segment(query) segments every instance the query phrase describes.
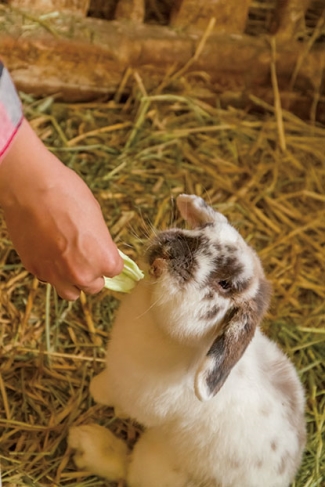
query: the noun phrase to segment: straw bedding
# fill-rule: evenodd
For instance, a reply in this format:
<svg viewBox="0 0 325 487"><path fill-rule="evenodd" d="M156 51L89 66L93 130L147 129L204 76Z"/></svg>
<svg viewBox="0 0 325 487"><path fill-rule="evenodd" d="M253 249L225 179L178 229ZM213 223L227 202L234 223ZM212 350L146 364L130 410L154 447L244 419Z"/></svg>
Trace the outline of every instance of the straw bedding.
<svg viewBox="0 0 325 487"><path fill-rule="evenodd" d="M306 390L307 401L308 443L302 466L294 487L313 487L325 485L325 454L324 450L325 392L324 382L325 330L324 322L325 302L324 270L325 242L325 127L305 123L277 106L276 110L253 97L246 111L219 108L217 98L203 73L170 80L148 95L138 74L134 73L133 91L127 95L117 92L115 99L108 102L69 105L56 102L50 98L38 101L22 94L26 115L44 142L68 165L83 177L100 202L107 223L118 246L136 260L152 229L163 229L180 222L173 202L180 192L197 193L226 215L258 252L273 286L272 304L264 323L264 330L281 345L298 369ZM95 405L89 395L88 388L91 377L103 367L105 346L119 298L106 291L68 304L57 297L49 285L41 284L24 270L7 236L5 224L0 222L0 445L2 480L6 486L109 486L108 482L75 471L66 443L68 428L75 423L97 422L108 427L132 444L140 430L129 422L116 419L112 410Z"/></svg>

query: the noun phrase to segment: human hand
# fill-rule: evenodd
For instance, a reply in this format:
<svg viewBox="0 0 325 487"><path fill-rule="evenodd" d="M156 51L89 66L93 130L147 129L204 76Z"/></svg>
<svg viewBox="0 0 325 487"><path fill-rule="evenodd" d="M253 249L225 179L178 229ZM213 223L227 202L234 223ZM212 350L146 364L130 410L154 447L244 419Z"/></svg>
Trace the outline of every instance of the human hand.
<svg viewBox="0 0 325 487"><path fill-rule="evenodd" d="M104 285L103 276L113 277L123 270L123 262L112 240L104 220L98 203L87 186L78 175L64 165L52 154L48 151L26 121L24 120L12 144L0 165L0 205L3 209L8 231L14 245L26 269L42 280L51 283L63 299L74 300L78 298L81 290L91 294L99 292Z"/></svg>

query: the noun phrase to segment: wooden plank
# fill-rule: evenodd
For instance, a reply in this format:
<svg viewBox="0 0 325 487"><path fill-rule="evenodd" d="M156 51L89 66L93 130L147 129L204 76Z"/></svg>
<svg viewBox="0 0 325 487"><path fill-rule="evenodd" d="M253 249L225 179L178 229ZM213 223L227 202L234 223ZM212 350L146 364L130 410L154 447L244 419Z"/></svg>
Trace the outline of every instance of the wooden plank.
<svg viewBox="0 0 325 487"><path fill-rule="evenodd" d="M119 0L116 8L115 15L115 20L123 20L123 19L138 23L142 23L144 19L145 15L145 7L144 0Z"/></svg>
<svg viewBox="0 0 325 487"><path fill-rule="evenodd" d="M136 69L148 91L159 85L167 73L176 73L192 59L202 35L182 33L167 27L119 22L110 22L67 15L33 21L22 14L0 5L0 57L7 65L19 89L39 95L53 94L67 100L85 100L104 95L108 96L116 93L128 68ZM204 71L216 90L216 97L233 99L245 97L250 93L270 100L272 96L270 73L271 49L266 39L246 36L221 35L214 33L206 41L197 59L188 65L187 73ZM318 43L306 56L296 79L292 101L295 95L305 97L304 107L308 107L315 95L320 96L320 106L324 101L324 92L318 93L325 63L325 50ZM302 52L301 43L285 41L277 44L276 65L279 88L282 92L289 89L291 78ZM134 82L132 75L125 87L126 92Z"/></svg>
<svg viewBox="0 0 325 487"><path fill-rule="evenodd" d="M247 20L248 12L251 0L197 0L176 0L172 11L171 20L171 24L175 27L190 30L196 29L201 30L205 30L211 18L215 17L215 31L221 33L230 33L234 34L243 32L245 28Z"/></svg>
<svg viewBox="0 0 325 487"><path fill-rule="evenodd" d="M305 20L304 16L308 8L311 3L311 0L277 0L277 3L275 15L275 20L273 28L273 32L277 34L277 36L292 39L296 37L299 32L302 33L304 32Z"/></svg>
<svg viewBox="0 0 325 487"><path fill-rule="evenodd" d="M85 16L87 13L89 8L90 0L9 0L9 4L13 7L20 9L23 9L27 11L33 11L50 12L57 11L61 12L64 11L68 11L81 14Z"/></svg>

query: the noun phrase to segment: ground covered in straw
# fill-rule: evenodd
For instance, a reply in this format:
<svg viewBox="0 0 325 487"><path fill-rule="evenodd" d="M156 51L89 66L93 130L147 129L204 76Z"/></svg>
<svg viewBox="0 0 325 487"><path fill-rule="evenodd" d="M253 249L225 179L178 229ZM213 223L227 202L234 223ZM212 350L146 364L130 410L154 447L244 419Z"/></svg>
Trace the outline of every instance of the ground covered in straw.
<svg viewBox="0 0 325 487"><path fill-rule="evenodd" d="M180 192L197 193L225 214L258 251L274 289L271 307L264 323L265 332L276 339L296 365L305 386L307 399L308 445L295 487L313 487L325 485L325 454L324 450L325 390L324 382L325 330L324 244L325 236L325 128L305 124L290 113L277 111L254 98L245 111L232 108L221 109L213 89L203 77L173 81L148 95L136 73L133 92L122 99L118 92L111 102L68 105L48 99L37 101L23 94L26 115L44 142L68 165L84 178L99 200L111 232L119 247L136 260L152 228L163 229L177 222L174 199ZM58 298L49 286L41 284L23 269L11 245L3 221L0 227L0 451L3 484L15 486L109 486L107 482L75 471L66 443L69 425L95 421L108 426L131 443L139 433L134 425L115 419L112 411L95 405L89 395L88 388L91 377L102 368L105 346L118 301L109 291L68 304Z"/></svg>

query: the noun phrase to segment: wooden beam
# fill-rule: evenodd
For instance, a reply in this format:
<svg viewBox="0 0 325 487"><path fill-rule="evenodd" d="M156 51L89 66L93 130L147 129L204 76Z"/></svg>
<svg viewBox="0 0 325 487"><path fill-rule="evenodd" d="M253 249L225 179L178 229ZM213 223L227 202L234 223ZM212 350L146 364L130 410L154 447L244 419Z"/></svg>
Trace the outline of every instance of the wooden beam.
<svg viewBox="0 0 325 487"><path fill-rule="evenodd" d="M300 33L304 33L305 27L305 14L312 0L277 0L274 25L272 29L274 33L276 33L278 37L293 39Z"/></svg>
<svg viewBox="0 0 325 487"><path fill-rule="evenodd" d="M190 30L205 30L211 18L215 18L215 31L219 33L229 33L234 34L243 32L245 28L247 20L248 12L251 0L197 0L176 0L172 11L171 20L171 24L175 27Z"/></svg>
<svg viewBox="0 0 325 487"><path fill-rule="evenodd" d="M250 93L263 96L266 90L272 96L270 77L271 48L268 41L263 38L212 34L206 41L198 57L194 59L194 54L203 34L188 34L179 32L167 27L118 22L110 22L68 15L52 18L33 20L21 13L14 12L0 5L0 57L8 67L19 89L39 95L55 94L66 100L84 100L114 94L120 85L127 69L132 68L138 72L148 90L158 86L167 73L174 73L174 77L191 59L186 74L204 72L215 89L216 95L234 94L246 96ZM322 100L324 93L319 90L325 64L325 51L321 45L315 45L305 57L297 76L294 87L296 95L312 100L315 94ZM300 43L286 41L282 44L277 42L276 68L280 91L289 91L291 77L301 56L302 48ZM126 88L127 91L134 79L130 78Z"/></svg>
<svg viewBox="0 0 325 487"><path fill-rule="evenodd" d="M115 15L115 20L129 20L136 23L142 23L144 19L145 15L145 7L144 0L119 0L116 8Z"/></svg>
<svg viewBox="0 0 325 487"><path fill-rule="evenodd" d="M56 12L68 11L76 13L79 13L84 16L87 14L89 8L90 0L9 0L9 4L13 7L20 9L24 9L27 11L51 12L58 11Z"/></svg>

